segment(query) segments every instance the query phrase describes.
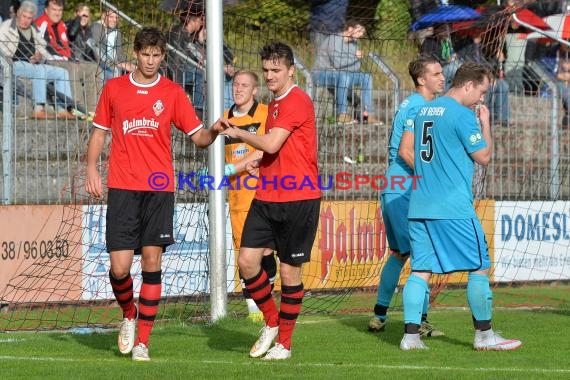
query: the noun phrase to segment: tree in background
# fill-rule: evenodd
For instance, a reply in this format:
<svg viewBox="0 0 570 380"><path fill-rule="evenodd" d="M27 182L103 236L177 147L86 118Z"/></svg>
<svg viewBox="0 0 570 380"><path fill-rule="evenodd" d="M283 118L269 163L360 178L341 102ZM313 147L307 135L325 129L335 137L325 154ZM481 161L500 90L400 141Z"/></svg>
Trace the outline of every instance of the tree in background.
<svg viewBox="0 0 570 380"><path fill-rule="evenodd" d="M375 30L375 37L379 39L398 40L405 39L412 20L408 3L398 0L380 0L377 6L374 18L376 27Z"/></svg>

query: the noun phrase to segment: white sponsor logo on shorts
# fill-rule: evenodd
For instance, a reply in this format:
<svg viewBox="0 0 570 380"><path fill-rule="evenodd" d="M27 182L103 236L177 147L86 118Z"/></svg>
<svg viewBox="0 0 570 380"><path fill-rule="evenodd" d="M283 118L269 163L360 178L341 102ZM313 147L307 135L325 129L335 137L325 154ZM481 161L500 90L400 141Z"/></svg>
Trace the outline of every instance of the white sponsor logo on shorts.
<svg viewBox="0 0 570 380"><path fill-rule="evenodd" d="M293 258L304 257L305 255L305 253L301 252L299 253L295 253L291 254L292 259Z"/></svg>

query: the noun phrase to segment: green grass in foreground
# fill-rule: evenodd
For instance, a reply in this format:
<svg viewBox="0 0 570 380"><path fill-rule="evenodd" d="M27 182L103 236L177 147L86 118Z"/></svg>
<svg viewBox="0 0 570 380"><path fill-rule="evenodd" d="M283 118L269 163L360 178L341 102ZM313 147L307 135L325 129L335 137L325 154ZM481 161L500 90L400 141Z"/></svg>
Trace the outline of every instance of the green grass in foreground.
<svg viewBox="0 0 570 380"><path fill-rule="evenodd" d="M11 305L0 310L0 331L29 330L34 331L63 330L79 327L103 327L114 326L120 318L120 309L113 303L109 302L104 304L80 305L67 305L58 307L54 304L16 307ZM546 284L532 284L521 286L502 286L494 288L494 306L498 308L517 308L570 310L570 284L548 283ZM376 288L370 288L364 291L354 291L350 293L315 293L307 292L303 305L303 315L322 314L355 314L363 312L371 312L376 301ZM161 301L157 319L174 321L207 320L210 315L209 304L192 302L182 299L170 299ZM467 307L465 287L461 288L447 288L440 291L432 304L433 309ZM241 295L230 298L227 305L228 315L240 317L247 312ZM402 310L402 294L401 289L392 298L392 310Z"/></svg>
<svg viewBox="0 0 570 380"><path fill-rule="evenodd" d="M133 363L130 358L121 356L116 347L116 331L86 335L63 333L12 333L0 334L0 372L3 379L205 379L365 379L369 378L444 379L570 379L570 363L568 359L570 331L567 327L570 316L567 310L547 310L535 311L506 309L495 311L494 326L508 337L515 337L524 341L521 350L510 352L475 352L472 348L473 332L469 312L460 310L434 310L430 316L431 321L447 333L445 337L427 339L430 351L418 352L401 352L398 347L403 330L402 313L392 312L386 332L373 334L366 331L369 314L305 316L300 319L293 338L293 357L287 361L268 363L248 357L249 348L254 341L261 326L242 319L228 318L211 325L185 325L180 322L158 323L153 333L150 354L152 359L151 363Z"/></svg>

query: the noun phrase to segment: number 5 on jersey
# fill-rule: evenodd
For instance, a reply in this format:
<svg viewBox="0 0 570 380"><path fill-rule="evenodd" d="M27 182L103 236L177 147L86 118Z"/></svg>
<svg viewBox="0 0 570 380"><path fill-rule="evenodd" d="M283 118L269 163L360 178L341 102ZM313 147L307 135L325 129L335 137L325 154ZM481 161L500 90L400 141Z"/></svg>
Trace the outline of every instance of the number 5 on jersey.
<svg viewBox="0 0 570 380"><path fill-rule="evenodd" d="M433 137L431 133L431 129L433 126L433 121L425 121L422 126L421 144L420 151L420 156L423 161L429 163L433 158L434 153L433 142Z"/></svg>

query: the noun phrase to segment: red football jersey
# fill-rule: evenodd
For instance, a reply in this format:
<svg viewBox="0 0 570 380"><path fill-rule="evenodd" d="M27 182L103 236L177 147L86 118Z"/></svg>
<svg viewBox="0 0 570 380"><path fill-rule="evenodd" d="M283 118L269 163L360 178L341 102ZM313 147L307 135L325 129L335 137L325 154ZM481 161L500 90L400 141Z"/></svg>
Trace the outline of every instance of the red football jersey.
<svg viewBox="0 0 570 380"><path fill-rule="evenodd" d="M46 33L49 38L48 42L57 54L64 57L71 58L72 52L67 35L67 27L63 21L58 22L56 26L57 31L53 29L54 23L49 18L45 12L35 19L35 24L42 33Z"/></svg>
<svg viewBox="0 0 570 380"><path fill-rule="evenodd" d="M168 79L159 75L156 81L150 84L141 84L134 81L131 73L108 81L104 87L97 106L93 123L95 127L110 131L112 136L109 159L108 187L129 190L174 192L175 177L173 171L171 143L171 123L188 135L192 135L202 127L202 123L197 116L190 101L180 86ZM164 178L155 178L160 175Z"/></svg>
<svg viewBox="0 0 570 380"><path fill-rule="evenodd" d="M269 104L266 125L266 134L271 132L272 128L282 128L291 132L279 151L274 154L265 153L260 163L260 178L255 198L259 200L273 202L286 202L304 200L317 199L321 197L318 179L317 154L317 139L314 108L313 103L309 96L295 85L283 95L275 99Z"/></svg>

